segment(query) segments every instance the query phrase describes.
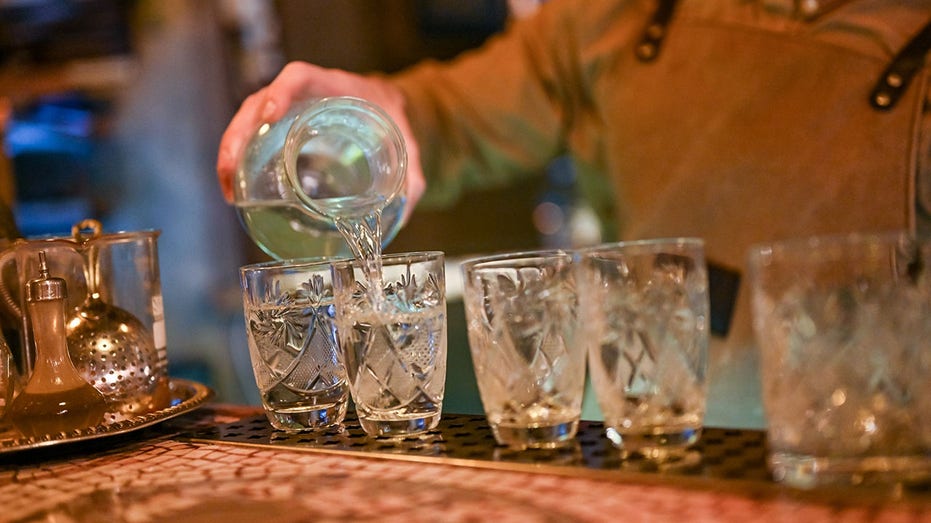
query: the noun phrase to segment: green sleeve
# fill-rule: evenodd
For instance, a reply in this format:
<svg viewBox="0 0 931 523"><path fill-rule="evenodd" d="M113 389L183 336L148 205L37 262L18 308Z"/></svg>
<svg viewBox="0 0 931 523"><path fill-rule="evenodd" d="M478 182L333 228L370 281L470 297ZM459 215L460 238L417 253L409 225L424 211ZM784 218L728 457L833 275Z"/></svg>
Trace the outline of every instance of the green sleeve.
<svg viewBox="0 0 931 523"><path fill-rule="evenodd" d="M554 0L545 4L534 17L512 23L503 33L490 39L482 48L468 52L448 63L424 62L391 78L406 96L408 116L419 144L428 190L424 200L426 204L446 204L453 200L466 188L501 185L517 177L540 173L550 160L570 149L588 156L584 161L597 169L601 154L597 129L591 125L578 125L583 121L597 121L599 117L593 87L598 81L606 53L600 48L613 46L609 32L617 30L616 18L624 15L633 2L616 0Z"/></svg>

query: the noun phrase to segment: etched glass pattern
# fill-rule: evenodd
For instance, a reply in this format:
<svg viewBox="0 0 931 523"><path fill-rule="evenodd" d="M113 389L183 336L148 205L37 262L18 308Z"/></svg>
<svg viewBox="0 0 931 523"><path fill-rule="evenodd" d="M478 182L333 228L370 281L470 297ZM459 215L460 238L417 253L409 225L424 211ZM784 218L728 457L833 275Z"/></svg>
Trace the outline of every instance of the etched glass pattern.
<svg viewBox="0 0 931 523"><path fill-rule="evenodd" d="M409 432L421 432L433 427L439 420L445 388L446 362L446 313L444 276L441 261L434 265L428 263L402 262L399 266L385 258L381 292L371 286L361 270L357 267L347 288L339 292L339 329L351 391L362 426L381 435L399 435Z"/></svg>
<svg viewBox="0 0 931 523"><path fill-rule="evenodd" d="M344 369L339 359L334 317L335 313L332 291L321 276L314 274L297 289L283 290L279 280L267 288L263 303L249 310L247 320L256 378L264 403L271 407L326 404L346 400Z"/></svg>
<svg viewBox="0 0 931 523"><path fill-rule="evenodd" d="M585 371L585 353L576 338L578 301L569 253L561 252L525 253L476 259L464 266L466 281L465 302L471 353L486 415L499 443L518 448L559 446L574 436L581 411Z"/></svg>

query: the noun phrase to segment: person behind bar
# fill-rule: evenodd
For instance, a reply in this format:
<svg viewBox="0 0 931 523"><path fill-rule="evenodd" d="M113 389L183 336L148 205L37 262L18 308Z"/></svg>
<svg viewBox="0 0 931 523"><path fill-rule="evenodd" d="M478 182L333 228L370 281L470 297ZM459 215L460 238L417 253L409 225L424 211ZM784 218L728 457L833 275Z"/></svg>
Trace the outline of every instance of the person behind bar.
<svg viewBox="0 0 931 523"><path fill-rule="evenodd" d="M517 20L483 46L446 63L426 61L394 75L358 75L304 63L289 63L269 85L248 97L230 123L220 143L217 170L224 196L231 201L233 173L245 143L262 122L278 120L296 100L329 95L355 95L384 107L404 132L410 155L406 192L409 201L449 202L466 188L506 182L523 174L541 172L547 162L564 153L572 156L585 197L604 218L610 216L618 240L691 235L705 239L712 286L712 340L708 424L739 427L763 426L746 291L737 284L749 245L792 236L897 229L931 232L931 70L925 55L931 44L931 0L551 0L528 18Z"/></svg>

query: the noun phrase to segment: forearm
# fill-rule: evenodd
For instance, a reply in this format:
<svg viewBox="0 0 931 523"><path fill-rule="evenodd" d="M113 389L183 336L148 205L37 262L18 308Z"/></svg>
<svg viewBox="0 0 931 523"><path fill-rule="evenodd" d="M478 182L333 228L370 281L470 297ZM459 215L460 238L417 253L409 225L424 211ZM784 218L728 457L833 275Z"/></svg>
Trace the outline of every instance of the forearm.
<svg viewBox="0 0 931 523"><path fill-rule="evenodd" d="M555 64L558 50L548 49L549 39L531 36L534 31L529 27L511 27L504 35L494 38L479 50L467 53L450 63L425 62L390 79L402 90L406 99L405 109L418 142L428 189L426 202L443 203L456 197L464 187L497 185L525 173L539 172L546 162L564 149L568 92L572 84L564 82Z"/></svg>

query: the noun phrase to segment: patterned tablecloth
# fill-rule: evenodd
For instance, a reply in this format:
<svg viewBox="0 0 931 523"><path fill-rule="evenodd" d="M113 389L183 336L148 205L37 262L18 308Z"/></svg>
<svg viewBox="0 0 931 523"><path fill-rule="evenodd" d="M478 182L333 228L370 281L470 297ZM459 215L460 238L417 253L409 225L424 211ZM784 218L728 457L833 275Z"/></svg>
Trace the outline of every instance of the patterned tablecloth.
<svg viewBox="0 0 931 523"><path fill-rule="evenodd" d="M600 442L586 440L586 434L599 432L598 424L582 424L579 446L540 458L527 453L512 455L487 443L479 417L445 416L442 428L428 437L393 445L365 438L349 421L345 430L321 435L290 436L271 430L257 409L211 404L198 410L137 431L88 441L0 454L0 521L89 522L208 522L259 521L268 522L329 521L631 521L931 521L931 492L925 488L799 492L778 486L762 474L761 434L709 429L696 451L698 460L682 471L650 470L613 460Z"/></svg>

